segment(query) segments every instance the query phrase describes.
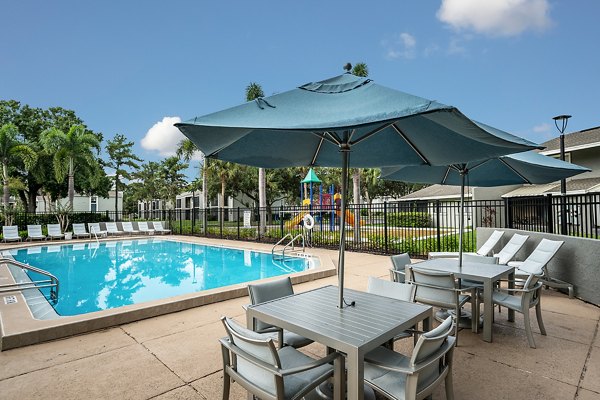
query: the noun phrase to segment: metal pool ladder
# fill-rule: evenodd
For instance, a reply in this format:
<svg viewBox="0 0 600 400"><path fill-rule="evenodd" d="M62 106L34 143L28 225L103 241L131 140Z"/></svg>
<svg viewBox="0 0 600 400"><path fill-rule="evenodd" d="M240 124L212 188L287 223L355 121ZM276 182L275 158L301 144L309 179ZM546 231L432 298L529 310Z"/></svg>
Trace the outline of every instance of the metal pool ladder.
<svg viewBox="0 0 600 400"><path fill-rule="evenodd" d="M58 301L59 281L54 275L46 271L29 265L9 258L0 258L0 263L8 263L20 268L28 270L48 277L46 280L32 281L0 285L0 293L9 292L17 290L33 289L50 288L50 299L54 302Z"/></svg>
<svg viewBox="0 0 600 400"><path fill-rule="evenodd" d="M298 239L302 239L302 251L305 252L305 242L303 234L299 234L294 237L293 238L290 232L283 237L273 246L272 251L272 256L274 260L281 260L285 259L286 254L286 250L294 250L294 244ZM291 239L281 249L277 249L277 246L280 246L287 238Z"/></svg>

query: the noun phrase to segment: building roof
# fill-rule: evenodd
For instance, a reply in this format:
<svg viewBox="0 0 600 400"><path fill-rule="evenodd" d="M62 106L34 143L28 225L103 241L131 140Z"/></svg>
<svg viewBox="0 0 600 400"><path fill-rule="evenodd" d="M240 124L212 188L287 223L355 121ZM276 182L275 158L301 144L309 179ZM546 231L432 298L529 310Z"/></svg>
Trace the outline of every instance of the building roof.
<svg viewBox="0 0 600 400"><path fill-rule="evenodd" d="M503 198L514 197L523 197L540 196L550 194L557 195L555 194L560 194L560 182L556 182L552 183L539 185L525 185L503 195L502 196ZM600 177L594 178L571 179L567 181L567 194L581 194L600 191Z"/></svg>
<svg viewBox="0 0 600 400"><path fill-rule="evenodd" d="M404 196L398 200L427 200L450 199L456 199L460 198L460 186L435 184L424 188ZM465 187L465 197L472 197L472 187Z"/></svg>
<svg viewBox="0 0 600 400"><path fill-rule="evenodd" d="M565 152L594 147L600 147L600 127L596 127L566 134L564 135L565 143ZM560 141L559 136L541 144L546 148L540 152L546 155L558 154L560 151Z"/></svg>

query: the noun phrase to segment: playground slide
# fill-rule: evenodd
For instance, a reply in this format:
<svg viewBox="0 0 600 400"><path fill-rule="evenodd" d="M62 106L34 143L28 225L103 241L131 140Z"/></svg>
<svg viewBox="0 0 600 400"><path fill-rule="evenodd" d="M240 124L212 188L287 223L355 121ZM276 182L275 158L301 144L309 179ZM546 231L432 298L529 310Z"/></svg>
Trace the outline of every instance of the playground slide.
<svg viewBox="0 0 600 400"><path fill-rule="evenodd" d="M354 214L350 211L346 210L346 222L353 226L355 225L355 221ZM336 210L336 214L339 218L341 216L341 212L340 210Z"/></svg>
<svg viewBox="0 0 600 400"><path fill-rule="evenodd" d="M304 213L300 213L298 214L286 223L286 228L290 229L298 225L303 218L305 214Z"/></svg>

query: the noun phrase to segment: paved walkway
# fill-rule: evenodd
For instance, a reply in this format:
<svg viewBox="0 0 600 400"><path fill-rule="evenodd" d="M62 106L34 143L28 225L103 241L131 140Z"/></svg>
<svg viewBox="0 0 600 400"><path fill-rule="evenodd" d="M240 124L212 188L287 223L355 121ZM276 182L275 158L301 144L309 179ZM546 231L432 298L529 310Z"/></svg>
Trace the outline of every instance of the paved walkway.
<svg viewBox="0 0 600 400"><path fill-rule="evenodd" d="M225 334L218 317L224 314L245 322L241 305L249 303L246 297L141 321L80 336L7 351L0 353L0 399L93 399L100 398L123 399L220 399L222 379L220 351L217 339ZM548 336L534 335L538 349L529 349L523 326L523 317L517 314L515 323L506 322L506 312L496 315L493 343L482 342L481 337L466 330L460 331L459 346L455 352L454 385L456 399L600 399L600 308L575 300L554 291L545 291L542 300L543 315ZM387 277L388 257L356 253L347 253L346 286L360 290L366 290L367 275ZM328 284L338 284L335 277L294 286L297 292ZM238 385L232 384L232 399L246 399ZM323 354L322 346L313 344L306 350L316 355ZM400 350L410 351L411 344L406 341L396 346L406 346ZM445 398L442 389L433 398ZM337 252L328 252L333 259L337 259ZM534 331L539 332L534 321Z"/></svg>

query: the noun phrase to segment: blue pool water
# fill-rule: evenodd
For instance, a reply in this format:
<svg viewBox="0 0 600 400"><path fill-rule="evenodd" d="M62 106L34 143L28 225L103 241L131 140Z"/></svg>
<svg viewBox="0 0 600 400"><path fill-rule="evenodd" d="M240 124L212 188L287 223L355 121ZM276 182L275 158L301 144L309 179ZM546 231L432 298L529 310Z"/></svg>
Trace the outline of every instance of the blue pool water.
<svg viewBox="0 0 600 400"><path fill-rule="evenodd" d="M155 239L63 245L40 246L9 251L16 260L45 270L56 276L60 283L59 298L54 307L58 314L64 316L81 314L133 304L280 275L303 271L311 267L311 260L302 258L286 258L285 262L273 260L271 254L235 249ZM31 279L43 279L40 275L29 272Z"/></svg>

